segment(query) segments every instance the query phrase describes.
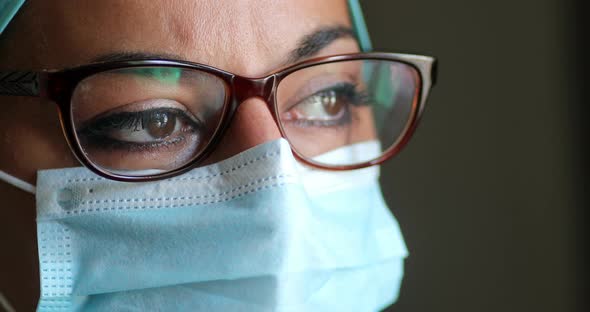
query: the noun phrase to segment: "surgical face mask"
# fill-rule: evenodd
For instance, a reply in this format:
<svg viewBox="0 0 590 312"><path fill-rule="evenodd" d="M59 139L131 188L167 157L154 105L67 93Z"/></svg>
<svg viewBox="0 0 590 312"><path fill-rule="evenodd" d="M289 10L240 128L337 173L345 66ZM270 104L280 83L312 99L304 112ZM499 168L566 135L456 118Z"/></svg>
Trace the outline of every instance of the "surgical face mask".
<svg viewBox="0 0 590 312"><path fill-rule="evenodd" d="M102 179L83 168L45 170L39 172L36 189L38 240L41 280L41 294L38 311L365 311L378 311L396 300L403 273L403 259L407 253L398 225L383 201L379 187L377 167L345 172L331 172L308 169L296 162L286 140L280 139L256 147L216 164L195 169L187 174L166 180L146 183L125 183ZM319 157L342 158L350 153L349 148L342 148ZM380 148L371 141L350 146L355 150Z"/></svg>

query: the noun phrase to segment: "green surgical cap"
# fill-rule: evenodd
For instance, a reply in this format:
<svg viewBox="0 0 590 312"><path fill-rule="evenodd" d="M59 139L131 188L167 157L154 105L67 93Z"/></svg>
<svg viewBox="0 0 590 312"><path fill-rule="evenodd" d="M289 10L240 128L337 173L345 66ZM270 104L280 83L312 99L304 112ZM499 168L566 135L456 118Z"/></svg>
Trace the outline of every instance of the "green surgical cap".
<svg viewBox="0 0 590 312"><path fill-rule="evenodd" d="M0 0L0 35L7 25L14 16L20 7L21 7L25 0Z"/></svg>
<svg viewBox="0 0 590 312"><path fill-rule="evenodd" d="M361 8L359 0L348 0L349 10L353 26L355 32L361 48L362 52L368 52L372 50L372 45Z"/></svg>
<svg viewBox="0 0 590 312"><path fill-rule="evenodd" d="M361 47L363 51L371 51L371 43L360 5L358 0L348 0L349 10L353 25L355 31ZM17 12L24 2L26 0L0 0L0 34L2 33L7 25Z"/></svg>

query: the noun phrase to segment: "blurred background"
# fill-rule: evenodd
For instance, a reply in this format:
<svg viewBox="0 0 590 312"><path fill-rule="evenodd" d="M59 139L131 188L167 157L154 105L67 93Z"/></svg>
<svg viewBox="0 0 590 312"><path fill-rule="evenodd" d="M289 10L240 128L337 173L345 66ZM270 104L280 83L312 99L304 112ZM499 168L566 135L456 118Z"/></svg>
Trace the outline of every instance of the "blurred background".
<svg viewBox="0 0 590 312"><path fill-rule="evenodd" d="M584 79L588 72L587 45L589 24L585 15L590 12L588 3L580 0L497 0L493 1L445 0L376 1L361 1L375 50L402 52L432 55L439 58L439 76L421 123L411 142L397 158L385 165L382 177L386 197L401 225L410 253L406 263L406 273L399 300L389 311L587 311L586 300L584 223L588 201L587 193L588 179L587 121L588 111L583 100Z"/></svg>

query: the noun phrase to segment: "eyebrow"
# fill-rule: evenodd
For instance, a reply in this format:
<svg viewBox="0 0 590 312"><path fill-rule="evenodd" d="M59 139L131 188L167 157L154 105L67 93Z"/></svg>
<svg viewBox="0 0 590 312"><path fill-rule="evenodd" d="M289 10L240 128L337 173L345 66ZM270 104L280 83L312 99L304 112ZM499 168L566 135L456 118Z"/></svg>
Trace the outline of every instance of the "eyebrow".
<svg viewBox="0 0 590 312"><path fill-rule="evenodd" d="M342 26L333 26L329 27L321 28L310 34L305 36L299 43L296 49L291 52L288 59L288 63L295 63L306 58L313 56L336 40L338 39L351 38L355 39L355 32L350 28Z"/></svg>
<svg viewBox="0 0 590 312"><path fill-rule="evenodd" d="M351 28L343 26L331 26L321 28L303 37L298 43L296 48L291 51L288 55L286 64L294 63L313 56L336 40L347 38L355 39L355 33ZM171 59L182 60L182 56L176 54L162 53L136 52L115 52L102 55L92 59L91 62L96 63L122 61L129 61L147 59Z"/></svg>

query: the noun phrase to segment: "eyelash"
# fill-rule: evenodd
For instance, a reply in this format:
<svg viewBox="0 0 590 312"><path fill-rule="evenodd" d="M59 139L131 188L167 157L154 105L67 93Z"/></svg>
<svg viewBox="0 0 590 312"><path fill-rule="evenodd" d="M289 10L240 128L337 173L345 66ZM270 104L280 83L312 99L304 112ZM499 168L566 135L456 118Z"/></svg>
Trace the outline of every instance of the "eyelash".
<svg viewBox="0 0 590 312"><path fill-rule="evenodd" d="M179 137L174 140L149 143L125 142L108 137L105 132L111 130L133 129L138 130L140 126L142 130L145 129L145 125L155 113L168 113L179 121L189 124L192 130L182 132L197 132L201 128L201 123L192 119L182 110L170 108L156 108L143 111L118 113L100 118L91 122L78 131L78 136L87 138L88 144L102 149L119 150L126 150L129 152L135 152L152 151L155 149L164 148L181 143L185 138Z"/></svg>
<svg viewBox="0 0 590 312"><path fill-rule="evenodd" d="M360 91L358 84L354 83L343 83L335 86L332 90L337 92L341 92L346 99L347 99L349 104L351 104L356 107L360 106L364 106L368 105L370 98L369 93L365 90Z"/></svg>

